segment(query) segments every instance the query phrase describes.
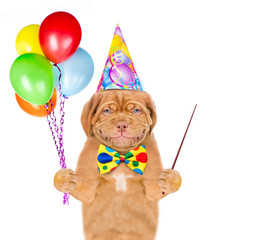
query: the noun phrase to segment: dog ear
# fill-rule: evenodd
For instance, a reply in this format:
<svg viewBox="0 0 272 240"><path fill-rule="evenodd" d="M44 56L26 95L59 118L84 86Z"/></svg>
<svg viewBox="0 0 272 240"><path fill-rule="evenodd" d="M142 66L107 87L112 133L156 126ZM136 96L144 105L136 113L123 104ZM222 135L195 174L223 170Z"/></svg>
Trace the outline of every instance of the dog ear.
<svg viewBox="0 0 272 240"><path fill-rule="evenodd" d="M92 122L94 121L92 121L95 115L95 114L100 102L100 97L98 93L95 93L91 98L84 106L83 109L81 116L81 123L83 128L86 135L87 136L89 136L91 134Z"/></svg>
<svg viewBox="0 0 272 240"><path fill-rule="evenodd" d="M146 105L150 112L151 121L150 134L156 124L157 120L157 114L155 105L151 97L147 92L145 96Z"/></svg>

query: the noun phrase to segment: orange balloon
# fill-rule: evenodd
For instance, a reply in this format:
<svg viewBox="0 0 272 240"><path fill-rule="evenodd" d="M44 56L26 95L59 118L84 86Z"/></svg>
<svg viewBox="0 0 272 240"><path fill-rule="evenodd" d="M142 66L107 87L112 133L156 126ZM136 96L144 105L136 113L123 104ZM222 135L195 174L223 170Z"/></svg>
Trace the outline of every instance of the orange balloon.
<svg viewBox="0 0 272 240"><path fill-rule="evenodd" d="M39 117L43 117L47 116L47 111L45 107L45 105L36 105L26 101L26 100L23 99L15 93L16 100L21 109L27 113L33 116ZM51 99L52 105L53 103L53 109L55 109L57 101L57 92L55 88L54 90ZM52 112L51 104L49 101L48 103L48 109L51 114L51 110Z"/></svg>

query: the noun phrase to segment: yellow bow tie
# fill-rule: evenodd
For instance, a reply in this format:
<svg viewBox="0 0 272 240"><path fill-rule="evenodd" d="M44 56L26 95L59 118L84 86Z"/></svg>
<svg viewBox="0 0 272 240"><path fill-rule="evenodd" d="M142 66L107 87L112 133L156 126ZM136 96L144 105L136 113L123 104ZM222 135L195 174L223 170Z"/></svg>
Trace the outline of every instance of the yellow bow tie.
<svg viewBox="0 0 272 240"><path fill-rule="evenodd" d="M147 161L147 155L145 147L145 145L142 145L130 151L126 154L125 155L121 155L116 151L108 147L101 144L99 148L97 156L97 160L98 168L100 172L100 174L104 174L109 172L115 169L121 162L125 162L126 164L129 168L137 173L142 175L145 169Z"/></svg>

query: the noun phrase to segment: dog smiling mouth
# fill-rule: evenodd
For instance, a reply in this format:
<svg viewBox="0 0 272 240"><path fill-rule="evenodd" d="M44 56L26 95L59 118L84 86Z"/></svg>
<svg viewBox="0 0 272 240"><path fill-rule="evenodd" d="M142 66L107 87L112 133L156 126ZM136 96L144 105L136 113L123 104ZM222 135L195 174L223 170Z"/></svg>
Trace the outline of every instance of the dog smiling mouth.
<svg viewBox="0 0 272 240"><path fill-rule="evenodd" d="M138 141L142 140L145 134L145 130L142 131L140 135L136 137L132 137L124 136L124 133L122 132L120 133L122 134L116 137L110 137L105 135L101 129L100 128L99 132L102 139L108 142L109 140L109 142L116 141L120 142L120 140L123 142L129 141L129 143L132 139L134 141Z"/></svg>

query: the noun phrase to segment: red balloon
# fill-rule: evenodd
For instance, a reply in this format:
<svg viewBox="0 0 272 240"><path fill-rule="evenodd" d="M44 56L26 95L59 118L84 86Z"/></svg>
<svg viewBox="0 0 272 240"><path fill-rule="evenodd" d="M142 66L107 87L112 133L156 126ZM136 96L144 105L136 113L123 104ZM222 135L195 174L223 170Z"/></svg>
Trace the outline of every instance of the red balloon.
<svg viewBox="0 0 272 240"><path fill-rule="evenodd" d="M72 15L66 12L55 12L46 17L40 26L39 35L40 44L44 54L49 60L55 63L59 63L65 61L72 56L77 49L80 43L82 33L80 25L76 18Z"/></svg>

